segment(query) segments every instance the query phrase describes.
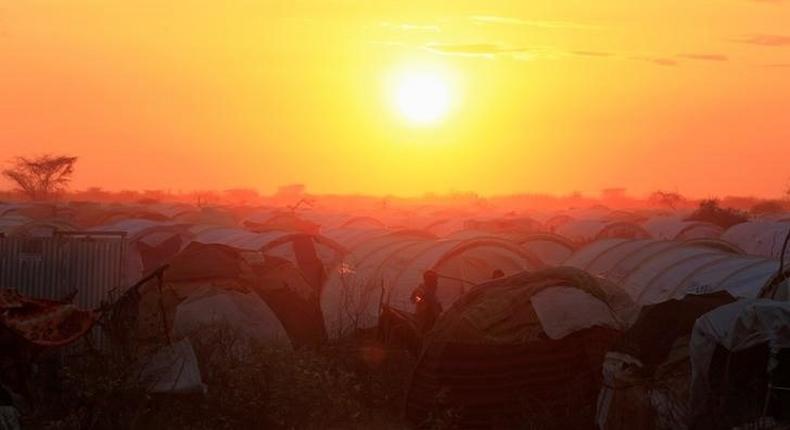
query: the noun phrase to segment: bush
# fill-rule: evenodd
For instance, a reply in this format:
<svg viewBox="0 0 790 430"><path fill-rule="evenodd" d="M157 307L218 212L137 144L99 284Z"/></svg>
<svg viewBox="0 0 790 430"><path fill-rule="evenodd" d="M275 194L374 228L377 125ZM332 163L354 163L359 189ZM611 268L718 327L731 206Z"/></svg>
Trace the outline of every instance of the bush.
<svg viewBox="0 0 790 430"><path fill-rule="evenodd" d="M701 201L698 209L687 219L691 221L698 221L709 222L720 226L725 229L737 224L748 221L749 217L745 212L730 208L723 208L719 206L719 200L711 199Z"/></svg>

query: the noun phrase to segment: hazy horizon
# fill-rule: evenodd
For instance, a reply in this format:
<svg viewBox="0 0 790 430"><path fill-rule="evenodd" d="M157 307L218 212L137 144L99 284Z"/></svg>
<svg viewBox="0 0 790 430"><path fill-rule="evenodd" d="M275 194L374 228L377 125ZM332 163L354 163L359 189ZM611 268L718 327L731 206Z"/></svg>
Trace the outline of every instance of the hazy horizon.
<svg viewBox="0 0 790 430"><path fill-rule="evenodd" d="M269 194L278 184L303 183L314 193L416 196L464 189L481 195L597 193L600 189L625 186L634 196L667 189L691 196L750 195L775 198L787 190L790 176L784 157L790 147L790 79L786 79L790 61L790 2L737 0L714 2L649 1L557 2L458 1L450 9L443 1L279 1L243 2L219 7L213 2L147 1L7 2L0 11L0 54L5 59L0 81L0 162L18 155L60 153L80 156L72 188L203 190L253 187ZM425 88L439 102L425 106Z"/></svg>

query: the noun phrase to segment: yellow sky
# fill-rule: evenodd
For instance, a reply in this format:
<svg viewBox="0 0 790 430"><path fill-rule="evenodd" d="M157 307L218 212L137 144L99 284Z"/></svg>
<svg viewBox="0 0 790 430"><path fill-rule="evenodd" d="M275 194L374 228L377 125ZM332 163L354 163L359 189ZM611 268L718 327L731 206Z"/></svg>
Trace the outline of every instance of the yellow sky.
<svg viewBox="0 0 790 430"><path fill-rule="evenodd" d="M80 155L75 187L190 190L254 187L266 192L287 183L305 183L311 191L411 194L465 190L485 193L594 191L620 185L637 194L666 188L694 195L737 194L779 195L790 179L790 1L747 0L411 1L133 1L0 1L0 157L51 152ZM419 127L407 122L393 107L390 80L411 70L430 70L446 79L453 95L452 109L440 123Z"/></svg>

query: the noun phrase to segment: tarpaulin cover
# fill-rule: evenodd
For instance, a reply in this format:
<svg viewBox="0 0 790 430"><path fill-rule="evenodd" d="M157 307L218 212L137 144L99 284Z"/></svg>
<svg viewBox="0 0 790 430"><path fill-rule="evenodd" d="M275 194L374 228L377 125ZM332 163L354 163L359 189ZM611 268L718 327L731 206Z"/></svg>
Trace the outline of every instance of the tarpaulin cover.
<svg viewBox="0 0 790 430"><path fill-rule="evenodd" d="M749 299L736 302L709 312L698 319L693 330L690 344L692 372L691 393L690 403L695 410L702 410L710 394L710 384L708 373L717 344L732 352L740 351L761 344L767 344L774 351L790 347L790 303L764 299ZM777 364L769 362L769 366Z"/></svg>
<svg viewBox="0 0 790 430"><path fill-rule="evenodd" d="M643 307L635 323L612 348L607 354L603 366L604 381L599 396L597 410L597 421L599 428L610 430L665 428L677 428L684 425L687 419L689 370L688 340L693 326L698 317L711 310L734 301L733 297L725 291L699 296L687 296L681 300L673 300Z"/></svg>

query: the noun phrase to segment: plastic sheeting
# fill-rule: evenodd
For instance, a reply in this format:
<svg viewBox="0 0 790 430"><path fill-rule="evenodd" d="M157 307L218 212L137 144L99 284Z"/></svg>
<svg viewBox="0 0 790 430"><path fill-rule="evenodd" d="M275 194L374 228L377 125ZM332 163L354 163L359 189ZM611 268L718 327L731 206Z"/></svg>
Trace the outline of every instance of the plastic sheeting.
<svg viewBox="0 0 790 430"><path fill-rule="evenodd" d="M779 259L782 251L782 246L787 235L790 230L790 222L756 221L752 221L735 225L724 232L721 237L725 241L735 244L749 254Z"/></svg>
<svg viewBox="0 0 790 430"><path fill-rule="evenodd" d="M772 280L778 269L778 262L764 258L728 253L716 248L701 246L690 246L676 241L609 239L595 242L577 251L565 264L605 278L619 285L640 305L652 304L683 297L688 294L704 294L724 290L737 297L756 298Z"/></svg>
<svg viewBox="0 0 790 430"><path fill-rule="evenodd" d="M333 272L322 293L321 304L330 335L342 334L348 327L367 328L376 326L380 301L384 301L394 308L403 311L413 311L414 307L410 300L410 294L422 281L422 274L428 270L436 270L440 275L437 295L445 310L466 291L476 284L490 280L494 270L502 270L506 275L526 270L533 270L544 265L540 260L514 243L503 239L490 237L460 240L433 240L422 235L408 234L393 234L388 236L373 237L365 243L358 244L339 271Z"/></svg>
<svg viewBox="0 0 790 430"><path fill-rule="evenodd" d="M641 239L650 237L650 234L639 225L635 223L622 221L613 221L597 219L585 219L583 220L575 220L567 222L557 227L554 232L577 244L585 244L596 240L612 238Z"/></svg>
<svg viewBox="0 0 790 430"><path fill-rule="evenodd" d="M701 411L710 394L710 387L708 373L716 346L720 345L732 352L740 351L766 342L773 351L790 347L790 303L764 299L742 300L716 309L700 317L695 324L690 341L690 355L692 372L690 404L693 410ZM776 365L769 361L769 366Z"/></svg>
<svg viewBox="0 0 790 430"><path fill-rule="evenodd" d="M570 287L555 287L537 293L531 299L532 305L547 336L552 339L560 339L572 333L596 326L621 330L621 324L616 321L611 309L603 302L584 291Z"/></svg>
<svg viewBox="0 0 790 430"><path fill-rule="evenodd" d="M194 295L178 305L174 321L174 331L177 336L186 336L211 326L225 326L235 334L254 341L261 342L288 343L288 336L279 319L264 301L255 294L246 294L233 291L210 291Z"/></svg>
<svg viewBox="0 0 790 430"><path fill-rule="evenodd" d="M655 239L668 240L712 239L719 238L723 231L721 227L711 223L695 221L685 221L683 217L677 216L661 216L651 218L642 225Z"/></svg>

